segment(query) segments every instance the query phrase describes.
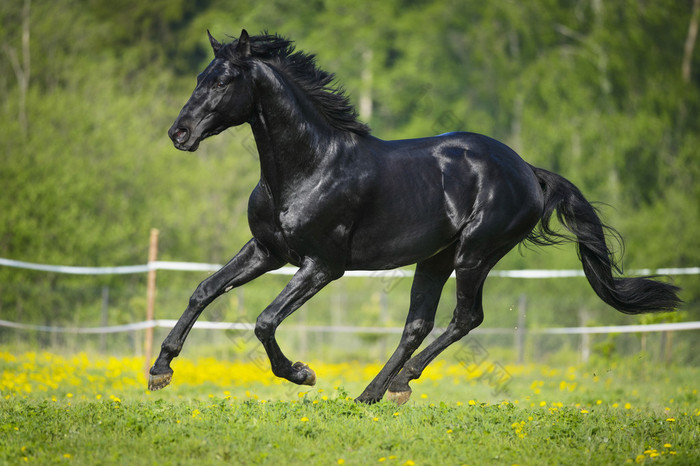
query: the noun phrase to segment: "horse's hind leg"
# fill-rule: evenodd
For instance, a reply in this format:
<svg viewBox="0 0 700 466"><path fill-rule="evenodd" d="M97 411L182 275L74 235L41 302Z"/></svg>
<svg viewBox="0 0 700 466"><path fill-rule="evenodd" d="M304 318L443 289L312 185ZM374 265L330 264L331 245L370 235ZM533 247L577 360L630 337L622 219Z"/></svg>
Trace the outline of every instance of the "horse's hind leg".
<svg viewBox="0 0 700 466"><path fill-rule="evenodd" d="M454 247L451 247L417 265L416 271L411 291L411 302L403 333L399 345L384 367L356 400L357 402L372 403L379 401L383 396L392 380L399 372L404 364L432 330L438 302L445 283L453 270L454 258Z"/></svg>
<svg viewBox="0 0 700 466"><path fill-rule="evenodd" d="M524 237L525 233L509 232L500 232L495 228L488 228L482 223L478 228L464 232L455 255L455 262L457 301L452 319L445 331L421 352L406 362L402 370L389 385L387 397L400 404L408 400L411 393L409 382L420 377L426 366L446 348L462 338L470 331L480 325L484 318L482 303L483 284L491 268L514 246ZM501 233L497 236L494 232Z"/></svg>
<svg viewBox="0 0 700 466"><path fill-rule="evenodd" d="M409 382L420 377L427 365L445 349L453 343L459 340L483 321L482 295L483 283L487 272L463 270L457 269L457 305L454 311L453 318L444 332L421 352L404 364L402 371L394 378L388 388L387 397L398 404L403 404L410 398L411 390Z"/></svg>

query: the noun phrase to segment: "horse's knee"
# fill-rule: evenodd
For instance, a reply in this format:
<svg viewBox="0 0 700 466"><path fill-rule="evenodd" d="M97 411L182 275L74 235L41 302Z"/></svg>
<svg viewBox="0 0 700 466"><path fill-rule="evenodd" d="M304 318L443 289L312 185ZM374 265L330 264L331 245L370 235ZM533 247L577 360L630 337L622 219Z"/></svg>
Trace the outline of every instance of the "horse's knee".
<svg viewBox="0 0 700 466"><path fill-rule="evenodd" d="M262 314L257 318L255 327L254 332L256 336L261 342L269 338L274 335L275 329L273 322Z"/></svg>
<svg viewBox="0 0 700 466"><path fill-rule="evenodd" d="M199 284L191 296L189 300L189 307L193 309L198 309L206 306L211 299L211 293L208 289L207 279Z"/></svg>
<svg viewBox="0 0 700 466"><path fill-rule="evenodd" d="M224 288L225 282L216 274L206 278L199 284L191 296L189 302L190 307L197 309L202 309L208 305L217 297L223 293L231 289L232 287Z"/></svg>
<svg viewBox="0 0 700 466"><path fill-rule="evenodd" d="M433 321L430 321L419 319L406 323L404 330L404 341L407 347L413 350L417 349L423 341L430 333L432 330L434 325Z"/></svg>

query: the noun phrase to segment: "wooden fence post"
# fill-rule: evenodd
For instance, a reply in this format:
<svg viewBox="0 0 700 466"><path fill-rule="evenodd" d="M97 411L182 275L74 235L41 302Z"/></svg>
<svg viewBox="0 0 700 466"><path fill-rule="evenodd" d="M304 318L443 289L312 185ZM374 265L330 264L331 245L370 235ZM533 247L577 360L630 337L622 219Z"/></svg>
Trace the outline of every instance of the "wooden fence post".
<svg viewBox="0 0 700 466"><path fill-rule="evenodd" d="M101 322L101 326L106 327L108 324L109 295L109 285L103 285L102 290ZM107 348L107 341L105 333L100 333L100 352L105 355Z"/></svg>
<svg viewBox="0 0 700 466"><path fill-rule="evenodd" d="M590 359L591 351L591 343L592 335L589 333L581 333L581 359L583 363L588 363ZM579 327L586 327L590 319L589 311L585 308L580 308L578 312L579 316Z"/></svg>
<svg viewBox="0 0 700 466"><path fill-rule="evenodd" d="M149 268L147 283L147 295L146 320L150 321L154 320L156 285L156 272L155 268ZM152 358L152 354L154 327L147 327L145 334L145 362L144 371L147 377ZM159 231L153 227L150 231L150 238L148 258L148 262L149 266L157 260L158 246L158 237Z"/></svg>
<svg viewBox="0 0 700 466"><path fill-rule="evenodd" d="M518 317L515 338L515 342L517 357L517 361L520 365L524 364L525 358L524 354L525 352L525 348L526 320L525 320L527 308L527 296L524 294L520 294L518 301Z"/></svg>

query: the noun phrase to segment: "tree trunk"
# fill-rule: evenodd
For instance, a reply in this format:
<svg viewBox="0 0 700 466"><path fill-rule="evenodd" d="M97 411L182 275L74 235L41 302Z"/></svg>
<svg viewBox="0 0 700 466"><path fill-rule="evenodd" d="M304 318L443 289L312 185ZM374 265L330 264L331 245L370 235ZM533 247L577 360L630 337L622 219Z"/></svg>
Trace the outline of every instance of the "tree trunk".
<svg viewBox="0 0 700 466"><path fill-rule="evenodd" d="M359 104L360 116L362 120L368 123L372 116L373 110L372 93L373 75L371 66L372 62L373 53L371 49L367 49L362 54L363 67L361 76L362 84L360 95Z"/></svg>
<svg viewBox="0 0 700 466"><path fill-rule="evenodd" d="M698 31L698 21L700 14L700 0L694 0L688 31L685 44L682 65L682 77L685 84L689 83L691 78L692 64L692 58Z"/></svg>
<svg viewBox="0 0 700 466"><path fill-rule="evenodd" d="M26 103L30 77L30 20L31 0L25 0L22 12L21 62L18 54L14 48L6 43L2 45L9 58L18 83L19 97L19 101L18 118L22 132L26 136L28 129L28 121L26 109Z"/></svg>

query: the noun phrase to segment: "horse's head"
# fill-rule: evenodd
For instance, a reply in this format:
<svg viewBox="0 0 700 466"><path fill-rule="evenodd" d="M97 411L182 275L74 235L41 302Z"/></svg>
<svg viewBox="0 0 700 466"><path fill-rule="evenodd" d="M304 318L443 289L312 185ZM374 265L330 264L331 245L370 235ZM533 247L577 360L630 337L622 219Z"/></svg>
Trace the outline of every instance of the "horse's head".
<svg viewBox="0 0 700 466"><path fill-rule="evenodd" d="M197 78L197 84L190 98L181 111L168 133L177 149L190 151L195 151L203 139L218 134L226 129L249 121L253 112L253 86L249 67L239 65L252 54L248 34L244 29L236 44L222 45L208 33L210 42L216 57Z"/></svg>

